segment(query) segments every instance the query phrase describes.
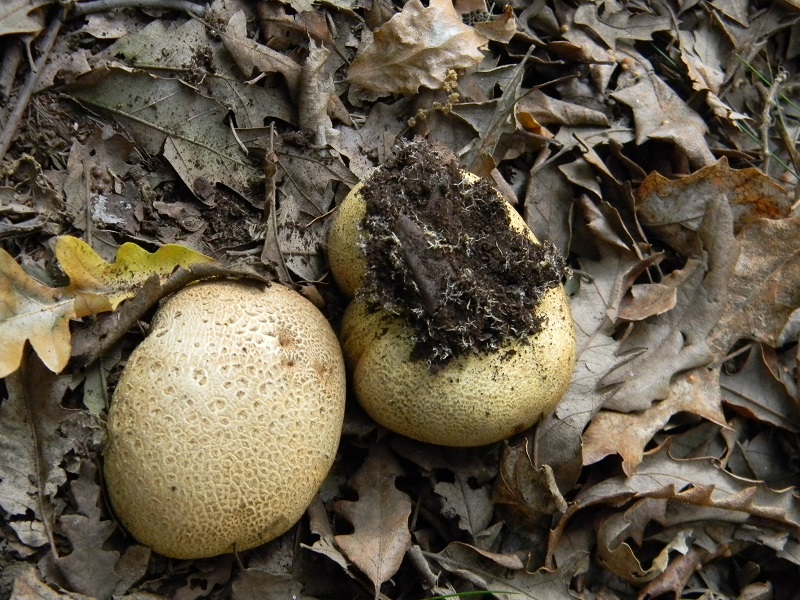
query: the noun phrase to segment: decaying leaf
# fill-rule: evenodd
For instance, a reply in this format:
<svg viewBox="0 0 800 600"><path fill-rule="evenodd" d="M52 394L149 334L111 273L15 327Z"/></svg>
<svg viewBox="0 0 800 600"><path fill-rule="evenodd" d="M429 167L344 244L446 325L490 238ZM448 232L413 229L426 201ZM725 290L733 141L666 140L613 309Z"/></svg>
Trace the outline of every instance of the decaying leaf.
<svg viewBox="0 0 800 600"><path fill-rule="evenodd" d="M725 200L713 200L703 218L698 237L702 249L696 258L690 259L684 268L670 274L669 279L676 279L678 298L675 308L662 315L637 323L620 348L622 363L603 377L600 383L613 389L612 395L605 403L606 408L624 412L647 409L653 401L667 398L671 379L677 373L709 364L715 356L706 338L722 314L727 285L736 259L736 243L734 239L731 209Z"/></svg>
<svg viewBox="0 0 800 600"><path fill-rule="evenodd" d="M242 73L248 78L263 73L279 73L284 76L291 93L296 96L301 74L301 66L289 57L251 39L247 35L246 15L243 11L239 11L231 17L225 32L219 33L225 47L230 53Z"/></svg>
<svg viewBox="0 0 800 600"><path fill-rule="evenodd" d="M648 73L629 86L611 94L615 99L629 106L633 112L636 129L636 144L642 144L649 139L668 141L683 149L691 164L697 167L704 167L714 163L714 158L708 147L705 137L708 131L705 121L686 104L663 80L652 73Z"/></svg>
<svg viewBox="0 0 800 600"><path fill-rule="evenodd" d="M370 452L367 459L350 482L359 495L358 501L338 501L335 510L354 526L353 534L334 536L334 542L345 554L369 579L375 587L376 598L382 584L390 579L398 570L405 554L411 545L411 535L408 525L408 519L411 513L411 499L395 486L395 478L403 472L387 445L376 445Z"/></svg>
<svg viewBox="0 0 800 600"><path fill-rule="evenodd" d="M598 248L601 254L600 260L581 260L580 267L586 275L586 281L582 282L580 291L571 301L578 342L578 361L569 389L554 412L546 416L535 430L535 449L532 453L536 458L535 467L550 466L560 487L564 490L572 489L579 476L581 467L581 436L584 429L607 400L610 392L599 385L600 380L614 365L620 342L612 337L614 323L620 302L627 290L626 286L652 262L648 260L642 260L620 240L603 214L587 201L580 203L585 219L592 224L592 230L598 237Z"/></svg>
<svg viewBox="0 0 800 600"><path fill-rule="evenodd" d="M617 575L631 580L646 581L667 569L667 553L655 564L655 570L645 570L636 556L635 548L639 548L651 523L659 523L655 538L668 545L684 535L683 553L693 544L713 555L720 549L736 552L746 547L727 544L737 539L753 544L762 544L773 549L782 557L800 565L798 546L800 530L800 503L791 490L773 491L762 483L737 477L725 471L709 459L678 460L671 457L667 443L647 454L632 475L607 479L582 490L552 533L549 551L552 557L570 519L578 512L590 506L604 505L615 508L605 516L598 543L609 567L614 568ZM619 511L629 510L622 518L616 516Z"/></svg>
<svg viewBox="0 0 800 600"><path fill-rule="evenodd" d="M36 567L32 565L28 565L20 569L13 581L13 589L9 600L92 600L91 597L75 593L61 593L51 588L42 581L39 576Z"/></svg>
<svg viewBox="0 0 800 600"><path fill-rule="evenodd" d="M263 64L251 64L246 58L256 58L255 50L250 48L251 40L238 38L239 24L231 25L217 38L211 34L200 20L189 20L175 29L166 30L162 21L155 20L142 29L121 38L106 52L113 57L124 57L127 65L159 74L166 69L173 69L178 72L191 72L201 68L207 70L201 82L195 82L203 93L216 99L235 112L237 127L254 127L263 126L265 118L276 118L288 123L296 123L295 111L288 101L288 95L278 89L247 84L241 80L241 72L250 77L254 68L264 73ZM266 47L265 52L280 56L282 68L291 70L293 81L299 77L300 65ZM202 55L202 64L197 62Z"/></svg>
<svg viewBox="0 0 800 600"><path fill-rule="evenodd" d="M788 218L779 220L761 219L746 227L739 237L741 249L728 286L728 293L723 313L719 321L710 333L709 342L718 353L725 354L737 340L743 338L767 344L774 347L778 345L779 337L792 313L800 306L800 218Z"/></svg>
<svg viewBox="0 0 800 600"><path fill-rule="evenodd" d="M776 371L781 371L781 366L776 363L775 352L760 345L754 345L750 350L745 363L738 372L731 374L723 372L720 377L721 393L725 402L754 419L795 432L800 431L800 408L796 399L787 389L786 385L779 380Z"/></svg>
<svg viewBox="0 0 800 600"><path fill-rule="evenodd" d="M152 254L130 242L120 248L116 263L110 264L101 259L88 245L77 238L64 236L57 239L54 255L70 279L70 285L60 288L52 288L38 282L25 273L8 253L0 249L0 322L0 339L5 340L0 350L0 377L4 377L16 370L21 362L25 342L29 341L46 366L55 372L61 371L67 364L71 353L69 321L90 315L114 310L121 301L135 295L136 289L154 274L164 280L176 267L209 262L213 259L179 246L169 245Z"/></svg>
<svg viewBox="0 0 800 600"><path fill-rule="evenodd" d="M79 476L70 486L73 501L76 506L76 513L62 515L58 520L59 529L69 541L72 547L70 553L59 557L49 554L41 566L50 581L92 597L103 599L110 598L114 592L123 593L146 572L151 550L133 544L126 551L123 557L119 551L104 549L103 545L117 527L113 520L104 518L100 508L101 498L100 486L95 481L96 467L88 461L83 461L80 467Z"/></svg>
<svg viewBox="0 0 800 600"><path fill-rule="evenodd" d="M494 18L488 18L485 20L478 20L471 24L476 31L489 40L504 43L508 43L514 36L517 32L516 16L511 6L507 4L502 14Z"/></svg>
<svg viewBox="0 0 800 600"><path fill-rule="evenodd" d="M494 508L491 496L491 480L494 475L494 465L488 461L485 454L471 449L452 448L432 446L407 439L397 439L392 444L392 448L401 456L412 461L421 467L433 483L433 490L441 502L441 514L447 519L457 519L458 527L470 535L473 540L477 542L481 534L491 523Z"/></svg>
<svg viewBox="0 0 800 600"><path fill-rule="evenodd" d="M50 0L9 0L0 7L0 36L18 33L37 33L43 28L42 23L38 20L29 16L35 11L51 3Z"/></svg>
<svg viewBox="0 0 800 600"><path fill-rule="evenodd" d="M508 445L504 448L500 468L499 476L495 483L494 502L507 507L515 521L524 524L526 530L531 531L544 525L548 528L551 515L566 510L567 504L556 484L552 468L546 464L538 468L534 466L529 444L527 439L524 444Z"/></svg>
<svg viewBox="0 0 800 600"><path fill-rule="evenodd" d="M588 555L581 553L574 553L554 570L539 569L533 573L517 556L499 555L490 555L465 544L452 543L439 553L426 553L427 557L449 572L456 574L480 589L489 590L498 598L502 600L528 599L545 600L556 600L563 597L568 581L588 568ZM499 561L503 562L506 569L514 569L508 573L500 575L496 567Z"/></svg>
<svg viewBox="0 0 800 600"><path fill-rule="evenodd" d="M792 202L785 190L762 172L754 168L732 169L724 157L712 165L699 170L684 178L671 180L655 172L650 174L643 180L636 193L637 214L643 225L654 232L673 248L685 257L693 255L698 247L697 233L712 201L723 196L731 208L735 234L745 226L761 218L778 219L788 217Z"/></svg>
<svg viewBox="0 0 800 600"><path fill-rule="evenodd" d="M63 185L63 190L66 197L66 209L74 225L82 231L90 231L97 227L121 230L128 234L135 234L139 231L138 220L142 217L141 194L135 188L131 190L117 189L118 185L110 184L128 176L133 166L131 158L135 153L135 144L121 134L107 135L97 126L85 144L76 140L72 145L67 162L66 179Z"/></svg>
<svg viewBox="0 0 800 600"><path fill-rule="evenodd" d="M579 5L573 16L575 24L582 26L594 33L611 49L616 49L617 40L651 40L655 32L667 30L673 27L672 19L668 15L661 16L651 13L643 12L635 14L625 10L604 7L602 17L600 7L590 3Z"/></svg>
<svg viewBox="0 0 800 600"><path fill-rule="evenodd" d="M364 90L369 97L375 98L391 94L414 94L422 86L433 89L440 89L444 83L448 70L470 67L479 64L483 59L483 54L480 50L488 40L473 28L464 24L453 7L452 0L432 0L427 8L418 0L409 0L400 11L374 34L374 40L352 63L348 72L348 81Z"/></svg>
<svg viewBox="0 0 800 600"><path fill-rule="evenodd" d="M222 183L255 205L260 206L254 187L263 177L250 163L248 158L238 144L230 127L224 120L229 109L217 101L206 97L179 80L154 77L141 71L117 66L96 69L78 80L71 88L72 97L85 105L105 111L125 125L148 151L154 154L162 152L189 189L199 195L204 186Z"/></svg>
<svg viewBox="0 0 800 600"><path fill-rule="evenodd" d="M669 388L668 396L645 411L626 413L602 411L593 419L583 436L583 464L592 464L609 455L618 454L623 458L622 467L626 474L632 475L641 461L645 447L657 432L661 430L673 416L680 412L693 413L726 428L726 418L722 411L722 398L719 386L719 371L715 369L697 368L682 374L674 379Z"/></svg>
<svg viewBox="0 0 800 600"><path fill-rule="evenodd" d="M604 113L550 97L540 90L532 90L520 98L515 107L516 117L522 127L533 129L533 123L579 126L608 127L608 119Z"/></svg>
<svg viewBox="0 0 800 600"><path fill-rule="evenodd" d="M0 404L0 508L4 514L14 519L14 529L21 543L34 549L48 544L48 533L43 522L37 487L37 471L36 450L32 435L23 387L17 378L7 380L8 394ZM24 519L30 514L32 518Z"/></svg>
<svg viewBox="0 0 800 600"><path fill-rule="evenodd" d="M302 544L303 547L327 557L340 566L343 570L347 571L350 563L335 544L333 531L328 519L325 507L317 495L307 510L307 514L309 518L309 530L319 538L310 546Z"/></svg>
<svg viewBox="0 0 800 600"><path fill-rule="evenodd" d="M674 308L677 303L677 288L667 283L644 283L632 285L629 295L626 295L621 304L618 318L630 321L640 321L652 316L660 315Z"/></svg>

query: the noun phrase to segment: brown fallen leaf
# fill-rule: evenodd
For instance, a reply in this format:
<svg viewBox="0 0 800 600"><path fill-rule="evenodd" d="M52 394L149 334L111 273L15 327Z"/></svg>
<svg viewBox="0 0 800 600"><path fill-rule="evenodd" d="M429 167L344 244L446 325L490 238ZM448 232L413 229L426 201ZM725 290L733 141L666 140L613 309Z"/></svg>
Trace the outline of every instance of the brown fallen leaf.
<svg viewBox="0 0 800 600"><path fill-rule="evenodd" d="M800 502L791 489L776 492L760 482L738 477L726 471L713 458L675 459L670 454L667 442L647 454L633 474L609 478L583 488L551 532L548 553L551 560L569 523L583 508L602 505L610 509L604 519L615 518L616 511L624 511L644 499L659 499L668 501L668 510L654 510L649 505L639 517L620 518L602 535L608 551L614 552L627 539L635 540L638 549L652 518L661 525L660 531L690 528L695 533L689 539L706 546L747 537L750 542L769 546L780 539L774 547L780 549L782 555L796 564L800 563L800 552L797 545L800 540ZM636 564L618 557L611 564ZM741 551L745 546L728 545L729 551ZM622 572L618 575L630 577L630 572Z"/></svg>
<svg viewBox="0 0 800 600"><path fill-rule="evenodd" d="M301 66L285 54L276 51L247 37L247 25L245 11L239 11L231 17L224 32L220 32L220 36L225 47L231 55L245 77L250 77L264 73L279 73L285 78L292 97L297 97L301 74Z"/></svg>
<svg viewBox="0 0 800 600"><path fill-rule="evenodd" d="M101 509L101 489L96 481L97 467L88 460L83 460L80 466L78 478L70 483L70 492L77 512L61 515L58 520L58 529L71 543L71 552L62 556L47 555L40 566L48 581L99 599L109 599L114 592L123 593L146 573L151 551L140 546L132 545L125 550L127 561L121 551L103 548L105 543L118 526L112 519L105 518ZM116 570L124 564L125 569Z"/></svg>
<svg viewBox="0 0 800 600"><path fill-rule="evenodd" d="M36 34L43 29L43 25L40 19L41 15L40 9L46 5L50 4L49 0L11 0L0 7L0 35L5 35L25 33Z"/></svg>
<svg viewBox="0 0 800 600"><path fill-rule="evenodd" d="M641 12L633 13L620 7L616 11L612 8L605 8L589 3L579 5L573 16L574 23L589 30L599 38L611 49L615 49L618 40L651 40L655 32L668 30L674 27L672 20L668 15L660 16L653 13ZM599 14L602 9L603 15Z"/></svg>
<svg viewBox="0 0 800 600"><path fill-rule="evenodd" d="M483 452L477 452L471 448L452 448L428 445L405 438L399 438L392 441L391 447L398 455L419 465L433 484L434 492L441 501L440 513L447 519L457 519L458 527L469 534L473 542L477 541L482 533L491 524L494 508L491 497L492 481L496 473L496 464Z"/></svg>
<svg viewBox="0 0 800 600"><path fill-rule="evenodd" d="M566 510L567 504L556 484L552 468L547 464L538 468L534 466L530 450L531 446L526 438L525 443L513 445L507 443L503 449L499 474L494 487L494 502L498 505L503 505L508 509L509 519L515 526L522 527L530 534L543 526L549 527L552 515Z"/></svg>
<svg viewBox="0 0 800 600"><path fill-rule="evenodd" d="M69 592L62 593L55 590L44 583L39 577L36 566L28 564L23 567L13 580L13 588L9 600L96 600L89 596L77 593Z"/></svg>
<svg viewBox="0 0 800 600"><path fill-rule="evenodd" d="M338 131L333 129L331 120L328 115L328 109L329 101L335 93L331 69L326 66L331 53L325 46L316 44L311 40L308 50L308 54L302 66L298 98L298 124L301 129L313 132L315 146L322 147L334 142L338 136Z"/></svg>
<svg viewBox="0 0 800 600"><path fill-rule="evenodd" d="M625 474L632 475L642 460L645 448L655 434L661 430L673 416L681 412L696 414L723 427L727 427L726 418L722 411L722 398L719 386L719 369L698 368L680 375L671 382L668 395L664 400L641 412L623 413L611 411L602 411L595 416L583 436L583 465L592 464L609 455L618 454L623 458L622 467Z"/></svg>
<svg viewBox="0 0 800 600"><path fill-rule="evenodd" d="M774 350L758 345L753 345L741 370L732 374L722 373L720 379L722 398L726 403L750 418L795 432L800 431L800 408L797 401L775 374L781 367L777 363Z"/></svg>
<svg viewBox="0 0 800 600"><path fill-rule="evenodd" d="M632 286L628 295L624 297L620 306L619 318L630 321L640 321L652 316L662 314L674 308L677 302L677 288L663 283L653 283L651 284L636 284Z"/></svg>
<svg viewBox="0 0 800 600"><path fill-rule="evenodd" d="M571 103L553 98L541 91L534 89L524 94L517 103L515 107L516 116L522 126L527 127L528 119L546 125L550 124L578 126L601 127L609 127L608 119L604 113Z"/></svg>
<svg viewBox="0 0 800 600"><path fill-rule="evenodd" d="M309 519L309 528L310 532L319 537L311 546L301 543L301 547L306 548L312 551L327 557L340 566L343 570L348 571L349 561L335 545L334 540L334 534L324 504L317 495L307 510L307 514Z"/></svg>
<svg viewBox="0 0 800 600"><path fill-rule="evenodd" d="M613 390L611 396L605 403L605 408L622 412L646 410L654 400L662 400L668 396L672 377L677 373L709 364L716 356L707 340L708 335L719 319L724 307L727 286L737 256L737 244L734 238L731 209L725 199L717 198L711 202L699 229L700 252L686 263L685 267L670 274L667 279L675 281L678 297L676 307L663 314L635 324L632 331L620 346L620 364L603 377L600 384Z"/></svg>
<svg viewBox="0 0 800 600"><path fill-rule="evenodd" d="M369 579L375 587L375 598L379 598L381 585L395 575L411 542L408 520L411 513L411 499L395 487L395 478L403 472L386 444L373 446L365 462L349 483L359 494L358 501L338 501L334 509L354 526L353 534L334 536L334 542L344 553Z"/></svg>
<svg viewBox="0 0 800 600"><path fill-rule="evenodd" d="M451 0L432 0L427 8L418 0L411 0L404 5L402 10L375 32L373 41L356 58L350 66L347 77L351 84L363 90L362 95L374 99L391 94L414 94L422 87L440 89L444 83L448 70L468 68L479 64L483 59L483 54L480 50L488 41L474 29L464 24L454 8Z"/></svg>
<svg viewBox="0 0 800 600"><path fill-rule="evenodd" d="M455 574L482 590L488 590L500 600L554 600L572 597L570 590L570 583L573 577L586 571L589 562L588 555L576 551L555 569L550 570L542 568L532 572L532 565L528 565L509 571L509 564L519 565L518 557L479 552L474 547L454 542L438 553L424 552L425 556L439 564L445 570Z"/></svg>
<svg viewBox="0 0 800 600"><path fill-rule="evenodd" d="M315 600L310 597L302 594L303 585L287 575L270 573L264 570L248 568L240 571L233 582L231 596L231 600L251 600L255 598L262 600L283 600L287 599L298 600Z"/></svg>
<svg viewBox="0 0 800 600"><path fill-rule="evenodd" d="M686 258L698 249L697 232L712 199L723 196L731 207L734 223L734 232L738 233L745 226L761 218L778 219L789 216L792 200L783 188L762 172L755 168L731 169L725 157L718 161L681 179L671 180L655 172L648 175L636 191L636 211L642 225L653 231L673 248Z"/></svg>
<svg viewBox="0 0 800 600"><path fill-rule="evenodd" d="M728 295L719 321L709 335L709 344L718 353L724 356L738 339L749 339L774 347L778 346L780 335L791 315L800 305L800 218L788 218L779 220L761 219L746 227L738 237L741 249L728 286Z"/></svg>
<svg viewBox="0 0 800 600"><path fill-rule="evenodd" d="M478 33L490 40L506 44L513 38L517 31L516 16L511 5L507 4L502 14L490 19L475 21L472 25ZM485 6L482 14L486 14Z"/></svg>
<svg viewBox="0 0 800 600"><path fill-rule="evenodd" d="M31 416L22 379L18 373L5 379L7 395L0 404L0 510L12 520L10 524L22 544L32 548L38 548L54 542L52 531L52 507L48 498L43 497L42 490L38 484L41 461L31 426ZM50 417L54 412L64 412L59 405L58 411L51 410L34 421L41 426L45 420L48 425L52 424ZM56 478L56 487L66 480L66 474L61 470L60 477ZM53 408L48 403L34 408ZM55 423L56 428L60 420L56 418Z"/></svg>
<svg viewBox="0 0 800 600"><path fill-rule="evenodd" d="M653 72L652 68L645 74L632 80L633 84L610 94L613 98L630 107L633 113L636 131L636 143L640 145L651 139L669 141L681 148L688 158L691 165L697 168L712 165L714 158L708 147L705 137L708 131L705 121L680 98L675 91Z"/></svg>
<svg viewBox="0 0 800 600"><path fill-rule="evenodd" d="M193 193L200 199L208 195L206 189L220 183L234 190L249 202L257 204L255 191L262 176L239 145L226 119L230 108L217 99L208 97L179 79L157 77L141 70L116 64L99 67L77 80L69 89L73 98L84 106L103 111L119 121L148 152L162 154Z"/></svg>

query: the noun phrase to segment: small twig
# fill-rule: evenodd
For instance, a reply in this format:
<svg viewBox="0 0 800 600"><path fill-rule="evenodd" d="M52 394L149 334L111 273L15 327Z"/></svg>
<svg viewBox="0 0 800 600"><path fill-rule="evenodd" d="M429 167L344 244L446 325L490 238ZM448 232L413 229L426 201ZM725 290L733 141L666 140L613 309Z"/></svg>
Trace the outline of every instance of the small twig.
<svg viewBox="0 0 800 600"><path fill-rule="evenodd" d="M2 59L0 59L0 98L10 97L17 71L22 62L22 44L20 40L6 39L0 46L2 49Z"/></svg>
<svg viewBox="0 0 800 600"><path fill-rule="evenodd" d="M39 48L40 54L35 63L35 69L29 72L25 82L19 92L15 106L11 113L0 134L0 161L2 161L11 144L20 122L46 63L62 24L63 9L59 7L51 22Z"/></svg>
<svg viewBox="0 0 800 600"><path fill-rule="evenodd" d="M768 173L769 165L771 154L769 150L769 131L771 123L771 112L776 103L776 99L780 86L786 79L786 73L782 70L774 80L769 88L765 98L764 105L761 116L761 133L760 131L762 149L764 154L762 169L763 173Z"/></svg>
<svg viewBox="0 0 800 600"><path fill-rule="evenodd" d="M203 17L206 11L206 7L194 3L187 0L94 0L88 2L78 3L74 5L71 12L71 16L84 16L88 14L113 10L123 8L132 8L170 10L177 10L184 11L198 17Z"/></svg>

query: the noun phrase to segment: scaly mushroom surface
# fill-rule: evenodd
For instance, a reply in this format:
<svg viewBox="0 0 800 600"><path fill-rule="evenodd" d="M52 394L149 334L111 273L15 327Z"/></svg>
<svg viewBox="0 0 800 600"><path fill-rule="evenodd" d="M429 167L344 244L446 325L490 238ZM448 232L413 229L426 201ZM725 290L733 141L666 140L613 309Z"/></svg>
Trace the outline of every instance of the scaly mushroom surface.
<svg viewBox="0 0 800 600"><path fill-rule="evenodd" d="M133 351L114 394L108 420L109 441L104 458L105 481L115 514L136 540L164 555L183 559L207 557L256 547L284 533L300 518L312 500L334 460L341 432L345 395L345 372L340 346L332 329L318 309L296 292L275 283L264 289L238 282L216 282L191 285L167 300L155 315L149 336Z"/></svg>

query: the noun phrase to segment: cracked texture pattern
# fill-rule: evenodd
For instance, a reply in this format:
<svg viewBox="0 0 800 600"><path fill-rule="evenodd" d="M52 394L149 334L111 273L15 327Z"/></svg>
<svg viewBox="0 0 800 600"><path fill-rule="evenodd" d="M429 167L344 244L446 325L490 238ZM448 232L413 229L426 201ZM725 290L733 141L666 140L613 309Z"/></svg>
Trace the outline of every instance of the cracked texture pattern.
<svg viewBox="0 0 800 600"><path fill-rule="evenodd" d="M189 286L165 302L156 315L150 335L133 352L116 389L108 420L109 444L105 453L105 475L109 496L117 517L138 541L167 556L184 559L206 557L256 547L284 533L303 515L333 462L341 433L345 396L345 375L340 346L327 320L309 301L286 287L274 284L265 289L234 282L213 282Z"/></svg>
<svg viewBox="0 0 800 600"><path fill-rule="evenodd" d="M484 445L507 438L530 427L556 406L568 387L576 359L575 333L568 300L562 286L547 291L538 309L548 316L542 331L525 342L513 342L494 352L461 356L433 374L424 361L410 359L414 344L410 329L404 322L384 311L371 312L359 301L352 301L344 316L341 335L344 353L351 371L355 395L366 412L379 423L391 430L424 442L457 447Z"/></svg>

